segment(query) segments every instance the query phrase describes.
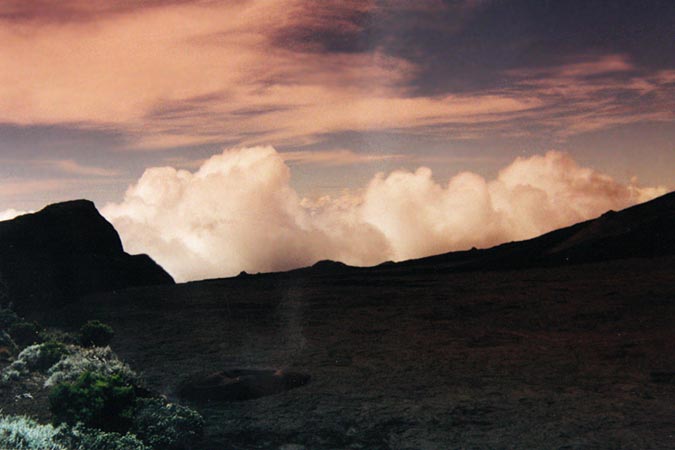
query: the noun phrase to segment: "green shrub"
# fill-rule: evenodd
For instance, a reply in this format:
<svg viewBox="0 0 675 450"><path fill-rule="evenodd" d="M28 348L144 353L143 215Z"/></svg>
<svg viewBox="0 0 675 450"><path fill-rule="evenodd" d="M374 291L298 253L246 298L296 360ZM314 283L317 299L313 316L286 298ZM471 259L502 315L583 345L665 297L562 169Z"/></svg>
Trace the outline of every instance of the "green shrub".
<svg viewBox="0 0 675 450"><path fill-rule="evenodd" d="M100 347L107 346L111 341L114 336L114 332L112 327L97 320L86 322L80 329L80 341L82 346L89 347L93 346Z"/></svg>
<svg viewBox="0 0 675 450"><path fill-rule="evenodd" d="M8 356L14 355L18 350L17 346L9 334L4 331L0 331L0 350L5 349L4 353L8 353L7 357Z"/></svg>
<svg viewBox="0 0 675 450"><path fill-rule="evenodd" d="M56 427L50 424L43 425L38 423L34 420L23 416L0 416L0 449L5 450L152 450L131 434L122 435L117 433L108 433L98 430L88 429L79 424L72 428L64 425Z"/></svg>
<svg viewBox="0 0 675 450"><path fill-rule="evenodd" d="M37 344L27 347L21 351L14 362L0 373L0 384L6 384L11 381L15 381L20 379L35 371L41 372L45 372L72 351L62 343L52 341L41 344Z"/></svg>
<svg viewBox="0 0 675 450"><path fill-rule="evenodd" d="M127 384L136 385L139 383L138 375L126 364L118 359L114 352L108 347L102 347L86 348L76 347L71 354L67 356L49 369L48 373L49 377L45 383L46 387L66 382L73 382L79 378L83 373L88 372L99 374L105 376L110 376L115 375L124 380Z"/></svg>
<svg viewBox="0 0 675 450"><path fill-rule="evenodd" d="M22 321L19 317L15 312L8 308L0 307L0 329L7 329L16 323Z"/></svg>
<svg viewBox="0 0 675 450"><path fill-rule="evenodd" d="M204 421L201 415L190 408L175 404L167 403L162 399L156 398L138 399L131 431L144 442L157 450L170 450L193 449L203 435Z"/></svg>
<svg viewBox="0 0 675 450"><path fill-rule="evenodd" d="M81 422L86 426L107 431L127 431L131 423L131 419L135 402L134 388L117 375L106 376L85 371L75 382L57 384L53 389L49 397L51 413L56 424L66 423L72 425Z"/></svg>
<svg viewBox="0 0 675 450"><path fill-rule="evenodd" d="M40 424L33 420L22 416L0 416L0 449L25 450L72 450L70 447L60 444L56 438L61 429L60 426L56 428L49 424L45 425Z"/></svg>
<svg viewBox="0 0 675 450"><path fill-rule="evenodd" d="M90 429L79 424L71 428L63 427L56 438L62 444L71 450L152 450L132 434L128 433L124 435L113 432L105 432L98 430Z"/></svg>
<svg viewBox="0 0 675 450"><path fill-rule="evenodd" d="M24 362L29 371L38 371L45 372L62 358L67 355L72 351L65 345L58 342L51 341L45 343L29 346L19 353L17 359Z"/></svg>
<svg viewBox="0 0 675 450"><path fill-rule="evenodd" d="M34 344L40 342L40 328L36 323L32 322L21 321L13 324L9 327L9 333L15 343L22 347Z"/></svg>
<svg viewBox="0 0 675 450"><path fill-rule="evenodd" d="M53 341L49 341L38 345L38 353L34 359L29 365L32 370L36 370L41 372L45 372L70 352L66 345L62 343Z"/></svg>
<svg viewBox="0 0 675 450"><path fill-rule="evenodd" d="M67 332L59 329L51 328L43 330L40 334L44 341L55 341L70 345L80 345L80 340L79 333L75 333Z"/></svg>

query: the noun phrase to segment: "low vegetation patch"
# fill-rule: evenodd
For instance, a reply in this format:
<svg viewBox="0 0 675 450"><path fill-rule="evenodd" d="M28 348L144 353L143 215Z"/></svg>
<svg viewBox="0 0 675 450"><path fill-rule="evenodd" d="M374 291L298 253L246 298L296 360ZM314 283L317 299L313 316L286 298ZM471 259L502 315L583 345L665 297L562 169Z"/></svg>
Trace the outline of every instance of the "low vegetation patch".
<svg viewBox="0 0 675 450"><path fill-rule="evenodd" d="M37 324L25 321L10 310L0 308L0 357L15 358L0 374L0 385L7 385L30 376L33 382L21 387L44 382L44 387L49 389L49 406L52 416L52 424L41 424L34 420L23 416L0 416L0 449L26 450L194 450L203 436L204 422L200 414L190 408L171 403L142 387L140 377L107 346L114 335L112 328L98 321L87 322L77 334L55 330L43 331ZM26 347L16 355L21 345ZM29 392L26 397L32 399Z"/></svg>
<svg viewBox="0 0 675 450"><path fill-rule="evenodd" d="M45 343L32 345L21 351L14 362L0 373L0 384L6 384L9 382L19 380L32 372L45 372L64 357L72 351L64 344L59 342L51 341Z"/></svg>
<svg viewBox="0 0 675 450"><path fill-rule="evenodd" d="M0 416L0 448L4 449L25 450L71 450L71 448L60 444L56 438L61 428L46 424L47 425L40 424L33 420L22 416Z"/></svg>
<svg viewBox="0 0 675 450"><path fill-rule="evenodd" d="M41 332L41 335L44 341L55 341L63 343L69 345L80 345L80 340L79 333L67 332L59 329L51 328L50 329L46 329Z"/></svg>
<svg viewBox="0 0 675 450"><path fill-rule="evenodd" d="M114 335L114 330L108 325L96 320L89 321L82 326L80 330L80 341L82 346L89 347L103 347L109 345Z"/></svg>
<svg viewBox="0 0 675 450"><path fill-rule="evenodd" d="M60 383L53 387L49 397L50 407L54 422L58 424L63 423L71 425L81 423L88 427L96 428L107 431L126 431L130 427L136 398L134 388L117 375L107 376L90 372L85 372L74 382Z"/></svg>
<svg viewBox="0 0 675 450"><path fill-rule="evenodd" d="M73 427L62 427L56 438L60 444L65 445L67 449L76 450L153 450L131 433L122 434L113 432L106 432L99 430L87 428L80 424Z"/></svg>
<svg viewBox="0 0 675 450"><path fill-rule="evenodd" d="M139 377L126 363L122 362L112 350L108 347L98 347L88 348L74 347L74 351L50 368L48 372L49 377L45 383L47 387L66 382L73 382L79 378L85 372L93 373L105 376L117 376L129 384L135 385L139 383Z"/></svg>
<svg viewBox="0 0 675 450"><path fill-rule="evenodd" d="M21 321L20 317L12 310L8 308L0 307L0 329L7 329L14 324Z"/></svg>
<svg viewBox="0 0 675 450"><path fill-rule="evenodd" d="M40 333L40 327L34 322L21 321L12 324L8 330L9 334L17 345L23 347L41 342Z"/></svg>
<svg viewBox="0 0 675 450"><path fill-rule="evenodd" d="M204 427L204 421L201 415L190 408L171 403L166 403L162 398L138 399L131 430L135 434L154 449L174 450L191 449L202 438Z"/></svg>
<svg viewBox="0 0 675 450"><path fill-rule="evenodd" d="M7 359L14 355L17 352L18 348L16 344L8 333L4 331L0 330L0 358Z"/></svg>
<svg viewBox="0 0 675 450"><path fill-rule="evenodd" d="M51 341L40 344L34 345L23 350L19 355L19 359L24 360L31 371L36 371L45 372L64 357L70 353L71 351L65 344L54 341Z"/></svg>
<svg viewBox="0 0 675 450"><path fill-rule="evenodd" d="M6 450L152 450L132 434L124 434L104 432L99 430L87 428L81 425L70 427L64 425L56 426L49 424L41 424L32 419L22 416L0 416L0 448Z"/></svg>

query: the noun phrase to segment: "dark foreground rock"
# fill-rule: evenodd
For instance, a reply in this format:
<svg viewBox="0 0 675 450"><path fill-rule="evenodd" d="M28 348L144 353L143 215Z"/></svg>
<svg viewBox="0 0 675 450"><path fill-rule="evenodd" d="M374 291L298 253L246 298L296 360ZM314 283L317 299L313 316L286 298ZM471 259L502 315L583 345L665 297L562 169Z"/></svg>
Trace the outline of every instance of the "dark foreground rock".
<svg viewBox="0 0 675 450"><path fill-rule="evenodd" d="M0 222L0 303L13 302L16 310L23 315L47 314L61 305L88 293L114 290L133 286L167 284L173 284L173 279L147 255L130 255L124 252L119 236L111 224L100 215L91 201L77 200L48 206L39 212L18 217L10 221Z"/></svg>

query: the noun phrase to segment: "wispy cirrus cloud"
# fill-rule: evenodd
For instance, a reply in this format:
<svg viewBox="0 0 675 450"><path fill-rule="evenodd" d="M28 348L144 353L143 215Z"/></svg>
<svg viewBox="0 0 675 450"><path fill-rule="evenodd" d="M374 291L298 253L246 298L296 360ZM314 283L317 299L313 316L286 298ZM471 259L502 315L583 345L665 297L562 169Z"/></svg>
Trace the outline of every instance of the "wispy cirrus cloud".
<svg viewBox="0 0 675 450"><path fill-rule="evenodd" d="M348 149L340 149L336 150L316 151L303 151L283 152L279 153L280 157L287 163L291 165L308 165L337 166L350 165L395 160L400 160L408 158L408 155L398 154L360 154Z"/></svg>
<svg viewBox="0 0 675 450"><path fill-rule="evenodd" d="M191 3L195 0L145 0L141 2L133 0L119 0L112 2L105 0L66 0L58 2L53 2L49 0L4 0L0 5L0 19L10 22L19 23L39 23L43 24L56 23L81 23L99 19L103 16L108 16L155 8L172 4Z"/></svg>
<svg viewBox="0 0 675 450"><path fill-rule="evenodd" d="M284 151L278 153L281 159L290 166L315 166L328 167L349 166L372 163L374 164L386 161L418 161L411 155L400 153L373 152L367 153L360 153L351 149L333 149L331 150L312 150ZM184 157L170 157L163 160L166 164L177 168L191 170L197 169L205 163L208 158L202 158L192 159ZM458 159L475 161L477 158L432 157L423 159L429 161L450 162ZM486 160L485 157L480 160Z"/></svg>
<svg viewBox="0 0 675 450"><path fill-rule="evenodd" d="M20 124L43 123L64 123L121 128L136 140L135 148L148 149L232 141L244 144L313 142L321 134L350 130L411 129L446 123L489 126L491 122L508 120L547 105L537 92L514 90L428 96L415 95L409 86L420 68L414 63L376 48L332 48L329 42L350 41L382 10L409 7L400 2L326 2L249 0L234 2L176 2L135 7L129 2L113 9L97 2L90 6L71 0L45 17L35 9L31 20L16 20L30 15L30 11L2 13L0 61L5 69L0 75L0 120ZM322 38L322 51L317 51L309 38ZM81 20L52 20L56 17L77 17ZM310 44L287 45L290 41Z"/></svg>
<svg viewBox="0 0 675 450"><path fill-rule="evenodd" d="M146 151L205 144L298 146L318 142L326 134L350 131L362 132L386 130L442 136L447 139L476 139L488 133L504 136L546 134L561 140L577 134L628 123L675 121L672 108L675 92L668 70L656 73L645 70L628 54L604 52L562 57L558 64L529 65L490 75L501 81L488 89L424 92L416 88L420 76L430 70L423 60L389 47L399 25L406 31L406 16L424 17L432 29L435 12L451 13L460 22L489 7L490 2L470 1L455 2L351 1L267 0L114 2L69 0L57 3L9 1L0 6L0 65L0 121L15 124L53 124L121 130L130 140L129 148Z"/></svg>
<svg viewBox="0 0 675 450"><path fill-rule="evenodd" d="M614 54L591 57L586 56L565 64L509 71L508 75L513 78L513 86L506 90L521 90L529 93L542 101L543 106L538 110L524 114L538 126L538 131L545 130L563 139L572 135L636 122L675 122L675 111L669 106L675 99L675 86L671 85L661 72L653 73L640 69L626 55Z"/></svg>
<svg viewBox="0 0 675 450"><path fill-rule="evenodd" d="M12 200L40 193L59 191L73 185L78 180L58 178L30 179L4 178L0 182L0 199Z"/></svg>
<svg viewBox="0 0 675 450"><path fill-rule="evenodd" d="M104 177L112 177L120 175L120 171L106 168L82 164L72 159L63 159L59 160L35 160L30 162L33 164L51 167L59 171L67 174L87 176Z"/></svg>

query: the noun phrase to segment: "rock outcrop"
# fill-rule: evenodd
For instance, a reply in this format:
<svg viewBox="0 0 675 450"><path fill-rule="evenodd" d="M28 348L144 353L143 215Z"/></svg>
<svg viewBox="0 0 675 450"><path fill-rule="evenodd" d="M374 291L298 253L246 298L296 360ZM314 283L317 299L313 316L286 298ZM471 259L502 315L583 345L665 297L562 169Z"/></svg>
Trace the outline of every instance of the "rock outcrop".
<svg viewBox="0 0 675 450"><path fill-rule="evenodd" d="M92 202L85 200L76 200L48 206L37 213L24 215L9 221L0 222L0 303L12 303L17 311L28 316L43 314L85 294L143 285L174 284L173 278L146 255L130 255L124 252L119 236L111 224L102 217Z"/></svg>

